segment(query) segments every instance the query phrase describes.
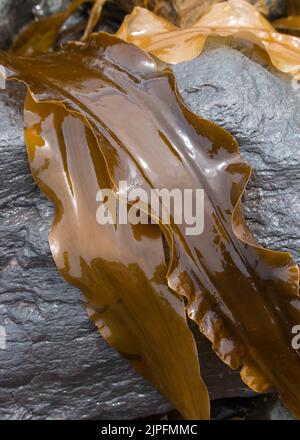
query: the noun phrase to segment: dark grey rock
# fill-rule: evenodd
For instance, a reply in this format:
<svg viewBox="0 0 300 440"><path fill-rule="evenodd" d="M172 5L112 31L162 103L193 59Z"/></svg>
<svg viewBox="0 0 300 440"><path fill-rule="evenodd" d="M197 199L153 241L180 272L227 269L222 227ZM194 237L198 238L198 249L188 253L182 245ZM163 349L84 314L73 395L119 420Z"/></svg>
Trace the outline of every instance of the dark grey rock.
<svg viewBox="0 0 300 440"><path fill-rule="evenodd" d="M231 47L212 48L210 48L200 58L173 67L180 91L185 101L193 111L225 128L233 134L239 143L242 155L253 168L253 174L246 191L243 202L245 215L249 225L260 244L276 250L286 250L292 253L296 261L300 264L300 235L299 231L300 215L300 107L299 91L293 90L291 80L277 75L258 64Z"/></svg>
<svg viewBox="0 0 300 440"><path fill-rule="evenodd" d="M276 396L261 396L259 400L256 405L252 406L252 410L246 414L246 419L249 420L294 420L293 416L289 412L281 403ZM247 398L243 400L248 400Z"/></svg>

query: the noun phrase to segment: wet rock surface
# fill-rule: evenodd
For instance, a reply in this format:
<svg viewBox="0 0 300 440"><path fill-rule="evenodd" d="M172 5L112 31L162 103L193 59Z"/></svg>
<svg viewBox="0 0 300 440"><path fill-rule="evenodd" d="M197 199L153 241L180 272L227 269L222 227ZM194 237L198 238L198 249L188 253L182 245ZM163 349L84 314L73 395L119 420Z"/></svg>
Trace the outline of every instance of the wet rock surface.
<svg viewBox="0 0 300 440"><path fill-rule="evenodd" d="M136 418L165 413L171 406L142 379L133 372L125 360L107 345L87 318L80 292L61 279L51 257L47 237L53 217L53 207L43 198L33 182L27 161L22 128L22 104L25 91L10 83L6 91L0 91L0 272L0 419L19 419ZM297 92L292 89L290 83L278 77L232 48L210 49L198 59L173 67L180 90L186 102L197 113L228 129L238 139L242 154L255 170L244 197L244 208L249 225L260 243L271 248L291 251L296 259L300 263L300 239L298 229L300 213L299 150L300 104ZM237 372L232 372L211 353L209 343L197 336L203 374L213 399L251 396L251 392L241 382ZM249 399L225 399L215 406L215 417L222 418L245 414L252 405ZM269 417L283 418L283 412L276 409ZM0 9L9 4L21 2L0 1ZM3 11L0 15L0 35L3 30ZM7 42L11 34L6 32Z"/></svg>

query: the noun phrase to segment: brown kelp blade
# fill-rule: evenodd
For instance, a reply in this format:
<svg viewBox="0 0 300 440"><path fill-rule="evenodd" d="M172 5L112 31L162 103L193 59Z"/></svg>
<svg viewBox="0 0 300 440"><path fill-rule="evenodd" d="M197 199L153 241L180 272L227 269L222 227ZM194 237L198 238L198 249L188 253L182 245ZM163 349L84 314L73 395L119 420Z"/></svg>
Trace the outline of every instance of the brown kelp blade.
<svg viewBox="0 0 300 440"><path fill-rule="evenodd" d="M167 276L170 287L188 298L188 313L199 325L200 329L212 342L213 348L224 361L233 368L241 368L242 379L258 392L274 387L292 411L300 417L300 353L292 348L292 327L300 322L300 300L298 294L299 271L292 263L290 254L270 251L257 246L246 227L239 206L240 197L250 176L250 167L241 160L237 145L229 133L206 120L201 119L187 109L176 93L174 78L170 71L160 71L152 58L137 48L106 34L99 34L90 39L86 45L70 44L68 50L34 59L26 59L3 53L0 56L1 63L6 67L8 77L26 82L37 101L54 101L80 116L91 128L105 159L109 175L116 188L120 180L127 180L130 188L159 189L204 189L204 231L192 236L188 230L188 222L184 218L182 224L161 225L171 248L170 266Z"/></svg>
<svg viewBox="0 0 300 440"><path fill-rule="evenodd" d="M300 14L300 1L298 0L287 0L287 9L288 15L296 15Z"/></svg>
<svg viewBox="0 0 300 440"><path fill-rule="evenodd" d="M197 351L192 335L187 326L184 303L169 290L166 281L167 268L165 264L161 233L157 225L129 225L97 224L96 214L100 203L96 201L96 195L100 189L110 188L110 182L103 157L91 130L79 119L61 107L49 104L36 104L28 93L25 108L25 131L29 160L32 173L41 190L53 201L56 209L55 221L49 236L50 247L57 266L64 278L81 289L88 303L87 309L90 316L95 322L104 338L128 360L138 372L148 380L188 419L209 419L209 401L207 392L200 375Z"/></svg>
<svg viewBox="0 0 300 440"><path fill-rule="evenodd" d="M130 42L142 48L165 62L174 64L195 58L202 52L208 37L216 35L223 37L231 36L242 41L247 41L259 46L266 52L274 66L281 71L296 77L300 76L299 60L300 56L300 39L296 37L279 33L274 28L262 15L258 13L254 6L244 0L231 0L215 4L208 13L203 16L192 26L185 29L179 29L171 23L142 8L135 8L131 14L127 16L116 35L125 41Z"/></svg>
<svg viewBox="0 0 300 440"><path fill-rule="evenodd" d="M295 15L297 16L291 16L273 21L272 24L279 32L289 33L290 34L295 35L299 37L300 33L300 15Z"/></svg>

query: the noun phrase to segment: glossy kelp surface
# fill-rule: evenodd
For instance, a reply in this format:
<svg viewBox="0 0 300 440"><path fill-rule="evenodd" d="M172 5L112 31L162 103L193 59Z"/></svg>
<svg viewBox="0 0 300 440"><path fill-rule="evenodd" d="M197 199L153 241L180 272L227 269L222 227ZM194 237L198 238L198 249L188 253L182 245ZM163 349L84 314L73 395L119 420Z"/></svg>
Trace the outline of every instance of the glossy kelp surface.
<svg viewBox="0 0 300 440"><path fill-rule="evenodd" d="M216 35L223 37L231 36L245 42L260 46L268 55L273 65L281 71L300 78L299 60L300 56L300 39L294 36L278 33L268 20L257 11L254 6L243 0L230 0L215 5L192 26L185 29L180 29L169 22L143 8L135 8L131 14L127 16L116 35L126 41L137 45L165 62L174 64L195 58L202 52L208 37Z"/></svg>
<svg viewBox="0 0 300 440"><path fill-rule="evenodd" d="M49 104L36 104L28 93L25 106L25 132L29 161L33 176L40 188L54 203L56 210L55 220L49 236L50 247L57 266L64 278L81 289L88 303L87 308L88 314L98 327L102 336L130 362L136 370L154 385L181 413L186 418L209 418L209 401L207 392L200 376L197 350L191 333L187 326L184 302L167 288L166 277L167 269L164 258L161 231L157 225L101 225L97 223L96 214L99 203L95 200L99 189L110 188L111 183L107 173L104 159L92 132L81 120L60 107Z"/></svg>
<svg viewBox="0 0 300 440"><path fill-rule="evenodd" d="M298 293L299 271L293 264L289 253L279 253L260 248L254 241L246 226L239 205L241 195L250 176L250 167L241 160L237 144L229 133L206 120L202 120L187 109L178 96L172 71L160 71L154 61L143 51L106 34L93 35L87 44L73 43L63 52L32 59L1 53L0 60L7 69L8 78L23 80L29 87L36 101L55 102L78 116L91 128L104 158L111 185L116 188L120 180L127 180L130 188L144 188L147 192L152 188L205 189L204 232L200 235L186 235L186 225L160 225L170 247L170 262L167 275L168 285L179 294L187 298L187 309L190 317L198 323L200 329L212 342L213 349L231 368L241 368L242 379L255 391L265 391L271 387L275 388L292 411L300 417L300 355L291 345L292 327L300 321L300 302ZM83 253L79 245L77 259ZM83 178L78 186L86 184ZM146 257L147 266L151 259ZM74 219L70 219L70 228Z"/></svg>

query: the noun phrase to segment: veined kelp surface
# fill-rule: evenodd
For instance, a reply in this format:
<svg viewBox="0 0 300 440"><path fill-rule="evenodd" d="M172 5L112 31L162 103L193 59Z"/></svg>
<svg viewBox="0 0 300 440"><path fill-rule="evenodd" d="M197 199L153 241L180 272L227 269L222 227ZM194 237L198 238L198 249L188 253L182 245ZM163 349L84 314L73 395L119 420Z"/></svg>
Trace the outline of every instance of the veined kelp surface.
<svg viewBox="0 0 300 440"><path fill-rule="evenodd" d="M250 175L250 167L241 160L237 144L229 133L206 120L201 119L188 110L177 94L173 75L170 70L160 71L152 58L139 49L107 34L97 34L85 44L71 43L64 51L35 58L18 57L12 54L1 53L0 60L7 70L7 78L24 81L28 86L35 101L60 105L70 117L80 117L80 127L88 126L95 137L87 142L76 130L71 130L87 149L93 141L94 149L103 155L110 187L117 187L120 180L126 180L132 188L142 188L149 192L152 188L205 189L204 232L199 235L185 235L186 224L160 225L170 247L170 264L166 275L170 288L186 298L189 316L197 322L201 331L212 341L213 348L224 361L233 368L241 368L242 379L256 391L264 391L271 387L275 388L292 411L299 416L300 362L299 353L291 347L291 329L300 319L300 304L298 292L299 270L293 265L290 254L269 251L258 246L247 229L239 205L240 198ZM61 253L58 260L56 252L60 252L60 242L71 237L50 241L55 260L65 276L79 278L84 273L84 292L95 286L100 299L102 290L80 258L88 248L91 259L103 264L96 242L88 246L85 233L75 249L72 261ZM67 155L63 152L60 167L64 166L64 187L72 193ZM107 267L105 262L104 267L117 285L121 267ZM78 194L86 188L87 179L80 175L76 186ZM59 207L54 230L64 208L63 203L55 203ZM144 272L153 257L145 257ZM48 169L50 161L43 161L40 167ZM92 314L102 325L96 310L92 308ZM78 203L72 203L78 216ZM52 142L45 143L48 150ZM72 228L72 218L68 229ZM138 313L140 320L145 318ZM40 144L38 135L36 145Z"/></svg>

